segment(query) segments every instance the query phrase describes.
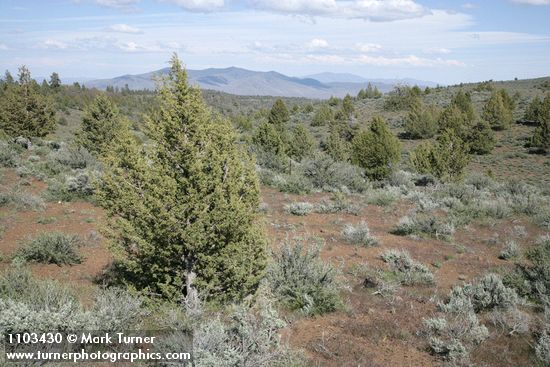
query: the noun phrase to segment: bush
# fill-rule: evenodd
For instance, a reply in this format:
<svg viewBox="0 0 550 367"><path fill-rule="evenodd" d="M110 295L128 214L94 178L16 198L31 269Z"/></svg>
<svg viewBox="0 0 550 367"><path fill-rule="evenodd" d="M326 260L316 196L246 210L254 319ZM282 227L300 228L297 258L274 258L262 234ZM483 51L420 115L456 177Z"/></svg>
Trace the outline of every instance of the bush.
<svg viewBox="0 0 550 367"><path fill-rule="evenodd" d="M424 265L415 261L410 257L409 253L403 250L390 250L385 252L381 255L382 259L389 265L391 271L393 271L399 278L402 284L407 285L417 285L425 284L430 285L434 283L434 274Z"/></svg>
<svg viewBox="0 0 550 367"><path fill-rule="evenodd" d="M282 179L275 184L280 191L293 194L301 195L310 193L313 189L312 184L305 177L298 173L294 173L290 175L281 175Z"/></svg>
<svg viewBox="0 0 550 367"><path fill-rule="evenodd" d="M442 312L461 313L466 312L470 309L476 312L484 310L491 310L495 308L503 309L507 309L516 305L520 300L515 290L504 285L500 277L495 274L488 274L473 283L466 284L462 286L457 286L452 289L449 299L446 303L440 303L438 306Z"/></svg>
<svg viewBox="0 0 550 367"><path fill-rule="evenodd" d="M330 201L324 199L318 204L316 208L316 212L324 214L343 213L349 214L358 215L360 211L359 207L353 204L341 193L336 192L333 196Z"/></svg>
<svg viewBox="0 0 550 367"><path fill-rule="evenodd" d="M295 239L295 244L284 243L281 250L272 254L273 259L267 270L267 279L274 290L276 296L288 307L293 310L299 310L307 315L321 314L334 311L341 306L342 302L339 295L339 284L337 280L339 271L331 265L320 260L320 246L312 246L307 248L301 239Z"/></svg>
<svg viewBox="0 0 550 367"><path fill-rule="evenodd" d="M447 240L451 238L455 231L454 225L451 223L445 222L436 216L424 213L415 213L401 218L396 226L391 233L404 236L409 235L413 235L426 234L439 239L440 238Z"/></svg>
<svg viewBox="0 0 550 367"><path fill-rule="evenodd" d="M14 258L26 261L33 261L41 263L48 263L60 265L65 264L76 264L81 263L82 257L77 250L82 246L81 240L77 236L69 235L62 233L42 233L34 239L27 243L15 253Z"/></svg>
<svg viewBox="0 0 550 367"><path fill-rule="evenodd" d="M8 192L0 192L0 207L9 205L13 206L19 210L30 210L37 211L44 210L45 204L43 200L39 197L27 192L21 191L17 188L15 188Z"/></svg>
<svg viewBox="0 0 550 367"><path fill-rule="evenodd" d="M324 154L319 154L312 158L305 160L302 165L303 174L316 188L325 190L334 189L341 189L342 191L363 192L370 186L359 168L344 162L338 162L334 160L329 156Z"/></svg>
<svg viewBox="0 0 550 367"><path fill-rule="evenodd" d="M21 149L19 145L10 144L6 141L0 140L0 167L5 167L12 168L17 166L19 162L19 154Z"/></svg>
<svg viewBox="0 0 550 367"><path fill-rule="evenodd" d="M370 230L367 223L364 221L356 225L347 224L343 229L342 234L345 240L350 243L367 247L374 246L378 244L377 239L370 234Z"/></svg>
<svg viewBox="0 0 550 367"><path fill-rule="evenodd" d="M535 346L535 350L537 358L539 359L544 366L550 366L550 333L545 330L539 337Z"/></svg>
<svg viewBox="0 0 550 367"><path fill-rule="evenodd" d="M467 358L474 347L486 339L490 335L487 329L484 325L480 325L478 318L474 312L468 312L457 314L447 315L443 318L433 318L424 320L424 325L428 338L431 351L435 354L443 358L452 362L458 362Z"/></svg>
<svg viewBox="0 0 550 367"><path fill-rule="evenodd" d="M389 187L387 188L383 188L369 191L366 196L366 201L368 204L380 206L387 206L392 204L400 198L401 194L399 189L394 187Z"/></svg>
<svg viewBox="0 0 550 367"><path fill-rule="evenodd" d="M499 258L505 260L509 260L518 257L520 254L520 248L518 244L513 240L508 240L505 247L500 253Z"/></svg>
<svg viewBox="0 0 550 367"><path fill-rule="evenodd" d="M296 202L286 205L285 204L285 209L288 213L299 216L304 216L308 214L313 210L313 206L311 203L307 202Z"/></svg>

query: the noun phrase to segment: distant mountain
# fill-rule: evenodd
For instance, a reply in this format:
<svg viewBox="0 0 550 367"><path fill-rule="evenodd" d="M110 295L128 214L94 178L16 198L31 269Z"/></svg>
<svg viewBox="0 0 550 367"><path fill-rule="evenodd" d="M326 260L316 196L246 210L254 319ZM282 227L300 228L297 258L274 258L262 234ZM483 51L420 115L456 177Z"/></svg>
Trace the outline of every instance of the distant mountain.
<svg viewBox="0 0 550 367"><path fill-rule="evenodd" d="M284 96L289 97L326 98L333 96L343 97L347 94L355 95L361 89L366 87L369 81L383 92L391 90L399 81L385 80L387 81L369 80L350 74L340 74L328 73L316 74L318 78L308 77L302 78L290 77L274 71L266 72L254 71L233 67L227 68L211 68L203 70L187 70L190 83L199 86L203 89L215 90L238 95ZM135 75L125 75L109 79L102 79L86 81L82 84L92 88L104 89L109 86L124 88L127 84L130 89L155 89L155 78L167 75L169 67L152 72Z"/></svg>

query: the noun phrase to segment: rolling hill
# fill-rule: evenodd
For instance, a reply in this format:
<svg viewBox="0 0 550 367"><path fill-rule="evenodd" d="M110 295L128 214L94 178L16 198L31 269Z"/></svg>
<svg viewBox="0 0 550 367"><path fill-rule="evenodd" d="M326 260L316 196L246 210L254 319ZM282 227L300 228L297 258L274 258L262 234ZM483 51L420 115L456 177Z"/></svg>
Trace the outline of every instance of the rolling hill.
<svg viewBox="0 0 550 367"><path fill-rule="evenodd" d="M418 84L422 86L435 84L428 82L420 82L416 83L412 80L393 80L367 79L351 74L342 74L328 73L316 74L317 78L311 77L300 78L287 76L274 71L264 72L253 71L235 67L227 68L212 68L201 70L187 70L191 84L199 85L203 89L214 90L239 95L279 96L317 98L328 98L332 96L344 97L347 93L354 95L361 89L366 87L369 82L383 92L389 91L397 84ZM83 84L91 88L104 89L109 86L123 88L127 85L131 89L135 90L142 89L155 89L155 77L161 77L167 74L169 69L165 68L152 72L135 75L125 75L109 79L100 79L83 82Z"/></svg>

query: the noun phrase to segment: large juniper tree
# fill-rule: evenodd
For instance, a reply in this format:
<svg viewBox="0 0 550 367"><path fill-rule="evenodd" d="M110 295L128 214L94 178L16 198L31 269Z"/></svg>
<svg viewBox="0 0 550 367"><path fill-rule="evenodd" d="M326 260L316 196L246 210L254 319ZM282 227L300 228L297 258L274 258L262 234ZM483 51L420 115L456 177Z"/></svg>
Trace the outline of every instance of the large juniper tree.
<svg viewBox="0 0 550 367"><path fill-rule="evenodd" d="M148 117L146 133L151 142L146 147L136 145L127 133L105 161L106 169L99 192L100 201L111 217L109 234L118 256L118 263L127 281L138 289L160 294L171 299L194 294L196 288L220 302L236 300L254 291L263 274L266 262L266 242L262 231L258 224L256 211L259 201L259 186L252 159L238 146L236 134L228 121L212 113L206 106L198 88L189 86L186 72L175 55L171 61L171 70L168 78L159 91L159 110Z"/></svg>

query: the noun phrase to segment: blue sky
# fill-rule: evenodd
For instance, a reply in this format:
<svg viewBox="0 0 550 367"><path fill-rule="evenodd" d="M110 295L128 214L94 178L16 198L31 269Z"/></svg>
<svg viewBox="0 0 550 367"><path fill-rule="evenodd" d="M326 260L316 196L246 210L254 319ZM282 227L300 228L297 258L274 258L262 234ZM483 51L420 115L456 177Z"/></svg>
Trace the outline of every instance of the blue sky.
<svg viewBox="0 0 550 367"><path fill-rule="evenodd" d="M371 78L414 78L439 82L444 84L492 79L496 80L550 76L550 0L480 0L462 1L440 0L62 0L42 1L0 0L0 68L16 72L18 65L27 64L34 76L45 76L56 70L62 77L110 77L147 72L165 67L172 53L177 52L189 69L235 66L264 71L274 70L293 76L301 76L325 71L352 73Z"/></svg>

